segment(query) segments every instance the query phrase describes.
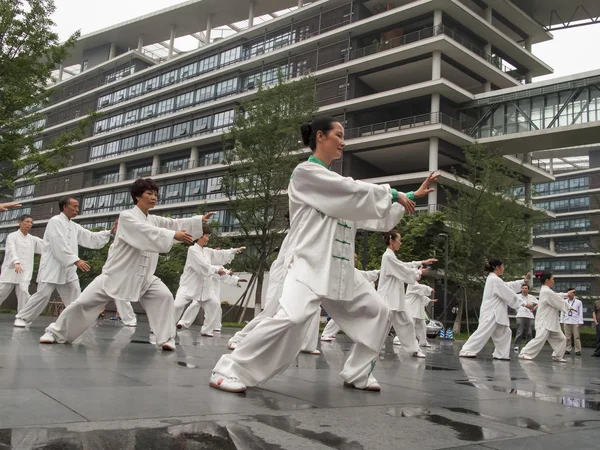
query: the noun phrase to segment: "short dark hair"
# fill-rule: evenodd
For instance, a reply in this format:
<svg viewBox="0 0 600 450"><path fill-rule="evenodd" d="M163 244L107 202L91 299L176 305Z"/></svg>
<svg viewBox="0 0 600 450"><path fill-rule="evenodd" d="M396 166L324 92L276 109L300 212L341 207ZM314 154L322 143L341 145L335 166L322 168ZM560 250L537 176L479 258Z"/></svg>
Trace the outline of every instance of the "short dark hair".
<svg viewBox="0 0 600 450"><path fill-rule="evenodd" d="M211 228L208 224L205 223L202 225L203 235L210 235L212 233L212 229Z"/></svg>
<svg viewBox="0 0 600 450"><path fill-rule="evenodd" d="M325 134L326 134L333 129L333 123L339 122L332 117L326 116L320 116L315 118L312 122L307 122L301 125L301 134L304 145L309 146L313 152L316 148L316 141L317 133L320 131Z"/></svg>
<svg viewBox="0 0 600 450"><path fill-rule="evenodd" d="M63 211L65 207L69 205L71 200L73 200L77 201L78 200L74 197L72 196L65 196L61 198L60 198L58 203L59 207L59 209L61 212Z"/></svg>
<svg viewBox="0 0 600 450"><path fill-rule="evenodd" d="M572 291L576 291L576 289L572 287L568 289L567 288L567 292Z"/></svg>
<svg viewBox="0 0 600 450"><path fill-rule="evenodd" d="M32 216L28 214L23 214L18 217L18 222L22 222L27 219L30 218L32 218Z"/></svg>
<svg viewBox="0 0 600 450"><path fill-rule="evenodd" d="M530 286L528 284L524 283L523 285L522 283L522 287L527 287L529 290Z"/></svg>
<svg viewBox="0 0 600 450"><path fill-rule="evenodd" d="M159 190L159 186L157 185L155 181L150 178L139 178L133 182L130 188L130 191L134 205L138 203L138 199L137 198L142 196L145 191L149 190L154 191L158 194Z"/></svg>

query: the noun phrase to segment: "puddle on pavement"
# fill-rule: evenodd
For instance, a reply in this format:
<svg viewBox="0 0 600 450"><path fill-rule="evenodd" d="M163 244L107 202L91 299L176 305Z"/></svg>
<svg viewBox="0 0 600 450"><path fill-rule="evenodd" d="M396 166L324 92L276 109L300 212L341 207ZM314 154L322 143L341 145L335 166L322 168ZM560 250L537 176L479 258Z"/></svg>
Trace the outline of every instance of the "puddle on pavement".
<svg viewBox="0 0 600 450"><path fill-rule="evenodd" d="M598 423L600 420L582 420L565 422L553 425L543 425L530 418L522 417L515 417L505 418L483 414L479 412L465 408L459 407L446 407L443 408L453 412L476 416L477 416L487 420L513 426L530 429L535 431L556 432L565 429L582 427L589 423Z"/></svg>
<svg viewBox="0 0 600 450"><path fill-rule="evenodd" d="M487 440L502 438L511 436L511 435L488 428L454 420L438 414L432 413L428 409L419 407L409 408L394 407L387 410L385 414L398 418L404 418L409 417L424 420L434 424L450 428L456 433L456 437L460 440L473 442Z"/></svg>
<svg viewBox="0 0 600 450"><path fill-rule="evenodd" d="M216 450L235 450L239 449L262 450L282 450L281 446L269 443L254 434L250 427L242 423L233 422L222 425L212 422L202 422L198 423L158 428L140 428L128 430L98 430L78 433L61 428L24 428L0 430L0 443L12 448L34 448L38 450L66 450L115 449L132 450L136 449L153 450L207 449Z"/></svg>
<svg viewBox="0 0 600 450"><path fill-rule="evenodd" d="M143 344L149 344L151 343L147 340L131 340L128 342L132 343Z"/></svg>
<svg viewBox="0 0 600 450"><path fill-rule="evenodd" d="M192 368L193 369L198 368L198 366L182 361L177 361L177 364L180 366L188 368Z"/></svg>
<svg viewBox="0 0 600 450"><path fill-rule="evenodd" d="M315 409L319 407L308 403L295 403L291 402L291 399L281 400L265 395L262 391L253 389L245 393L245 397L250 400L259 403L263 406L272 410L300 410Z"/></svg>
<svg viewBox="0 0 600 450"><path fill-rule="evenodd" d="M425 370L440 371L455 371L458 369L444 367L440 366L429 365L425 365Z"/></svg>
<svg viewBox="0 0 600 450"><path fill-rule="evenodd" d="M332 448L342 450L364 450L364 447L359 443L355 441L350 441L346 438L334 434L329 432L317 432L300 427L301 423L291 417L281 416L257 415L252 417L256 420L264 424L278 429L310 440L315 441Z"/></svg>

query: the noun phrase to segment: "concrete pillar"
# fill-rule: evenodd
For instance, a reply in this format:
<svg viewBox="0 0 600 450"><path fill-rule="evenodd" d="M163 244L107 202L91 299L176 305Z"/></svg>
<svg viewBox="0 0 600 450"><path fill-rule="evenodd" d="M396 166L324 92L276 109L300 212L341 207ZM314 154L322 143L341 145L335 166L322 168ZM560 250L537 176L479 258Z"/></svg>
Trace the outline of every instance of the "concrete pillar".
<svg viewBox="0 0 600 450"><path fill-rule="evenodd" d="M155 155L153 156L152 167L152 176L158 175L160 172L160 157L159 155Z"/></svg>
<svg viewBox="0 0 600 450"><path fill-rule="evenodd" d="M60 83L63 79L64 71L64 65L62 64L60 64L59 69L58 80Z"/></svg>
<svg viewBox="0 0 600 450"><path fill-rule="evenodd" d="M172 59L173 55L174 44L176 33L176 29L175 25L171 25L170 32L170 37L168 53L168 60Z"/></svg>
<svg viewBox="0 0 600 450"><path fill-rule="evenodd" d="M434 12L433 23L434 27L441 25L442 25L442 21L443 15L442 10L437 10L437 8Z"/></svg>
<svg viewBox="0 0 600 450"><path fill-rule="evenodd" d="M199 159L199 154L198 147L196 146L191 147L190 158L189 168L194 168L198 167Z"/></svg>
<svg viewBox="0 0 600 450"><path fill-rule="evenodd" d="M254 23L254 13L255 5L254 1L250 1L249 9L248 24L248 28L253 27Z"/></svg>
<svg viewBox="0 0 600 450"><path fill-rule="evenodd" d="M127 167L125 162L121 162L119 168L119 181L125 181L126 179L127 171Z"/></svg>
<svg viewBox="0 0 600 450"><path fill-rule="evenodd" d="M524 42L524 46L525 48L528 52L532 52L532 42L530 37L527 37Z"/></svg>
<svg viewBox="0 0 600 450"><path fill-rule="evenodd" d="M488 7L484 9L484 14L483 16L486 21L491 24L492 22L493 15L493 11L492 7Z"/></svg>
<svg viewBox="0 0 600 450"><path fill-rule="evenodd" d="M298 0L298 8L299 8L303 7L303 0Z"/></svg>
<svg viewBox="0 0 600 450"><path fill-rule="evenodd" d="M212 29L212 17L209 15L207 19L206 29L205 31L206 39L206 43L207 45L210 44L211 35Z"/></svg>
<svg viewBox="0 0 600 450"><path fill-rule="evenodd" d="M140 34L138 37L138 44L137 48L138 52L142 52L143 46L143 36Z"/></svg>
<svg viewBox="0 0 600 450"><path fill-rule="evenodd" d="M553 165L553 159L554 158L550 157L549 162L549 172L552 176L554 174Z"/></svg>
<svg viewBox="0 0 600 450"><path fill-rule="evenodd" d="M483 85L484 92L490 92L492 89L492 85L490 81L486 81Z"/></svg>
<svg viewBox="0 0 600 450"><path fill-rule="evenodd" d="M532 83L532 77L531 72L527 72L525 76L525 80L526 84L528 84Z"/></svg>
<svg viewBox="0 0 600 450"><path fill-rule="evenodd" d="M438 170L438 161L439 139L436 137L431 137L429 140L429 170L430 172ZM433 186L435 190L428 194L428 204L430 207L430 211L434 211L435 207L431 205L437 205L438 201L437 192L437 183Z"/></svg>
<svg viewBox="0 0 600 450"><path fill-rule="evenodd" d="M528 206L532 204L532 183L530 179L526 179L524 182L524 192L525 202Z"/></svg>
<svg viewBox="0 0 600 450"><path fill-rule="evenodd" d="M555 242L554 238L550 238L549 241L549 247L550 251L555 252Z"/></svg>
<svg viewBox="0 0 600 450"><path fill-rule="evenodd" d="M113 59L116 55L116 44L115 42L111 42L109 54L109 59Z"/></svg>
<svg viewBox="0 0 600 450"><path fill-rule="evenodd" d="M431 111L432 115L440 112L440 105L441 101L440 94L438 93L433 93L431 96ZM432 116L432 120L436 119Z"/></svg>
<svg viewBox="0 0 600 450"><path fill-rule="evenodd" d="M437 50L434 50L432 56L432 80L436 80L441 78L441 51Z"/></svg>

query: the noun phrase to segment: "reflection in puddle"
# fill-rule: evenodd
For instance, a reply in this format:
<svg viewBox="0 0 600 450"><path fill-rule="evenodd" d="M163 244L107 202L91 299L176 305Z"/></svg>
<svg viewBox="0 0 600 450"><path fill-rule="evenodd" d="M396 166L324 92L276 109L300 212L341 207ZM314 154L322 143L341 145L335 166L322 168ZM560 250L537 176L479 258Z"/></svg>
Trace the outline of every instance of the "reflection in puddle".
<svg viewBox="0 0 600 450"><path fill-rule="evenodd" d="M143 344L149 344L151 343L147 340L131 340L128 342L132 343Z"/></svg>
<svg viewBox="0 0 600 450"><path fill-rule="evenodd" d="M183 361L177 361L177 364L180 366L188 368L193 368L191 369L197 368L197 366Z"/></svg>
<svg viewBox="0 0 600 450"><path fill-rule="evenodd" d="M458 369L456 369L438 366L429 365L425 365L425 370L440 371L454 371Z"/></svg>
<svg viewBox="0 0 600 450"><path fill-rule="evenodd" d="M401 408L395 407L387 410L385 414L399 418L410 417L428 421L432 423L450 428L456 433L459 440L468 441L478 441L502 438L510 436L509 434L503 433L492 429L454 420L438 414L434 414L424 408Z"/></svg>
<svg viewBox="0 0 600 450"><path fill-rule="evenodd" d="M292 418L283 416L256 415L252 417L258 421L265 424L283 431L312 440L333 448L343 450L364 450L364 447L359 443L355 441L349 441L345 438L341 437L329 432L317 432L299 427L301 423Z"/></svg>

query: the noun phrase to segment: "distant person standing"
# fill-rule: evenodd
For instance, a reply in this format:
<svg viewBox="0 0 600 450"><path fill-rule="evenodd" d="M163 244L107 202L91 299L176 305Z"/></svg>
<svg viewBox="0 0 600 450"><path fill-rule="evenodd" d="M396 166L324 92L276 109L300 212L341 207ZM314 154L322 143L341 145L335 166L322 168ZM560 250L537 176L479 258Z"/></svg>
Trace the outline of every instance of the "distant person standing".
<svg viewBox="0 0 600 450"><path fill-rule="evenodd" d="M516 318L517 326L517 331L514 342L514 351L517 352L519 351L522 338L525 336L525 342L529 341L532 337L532 333L534 322L534 313L532 312L536 310L538 301L535 297L529 294L529 284L523 284L521 288L521 297L528 303L534 305L533 311L523 306L519 307L517 310Z"/></svg>
<svg viewBox="0 0 600 450"><path fill-rule="evenodd" d="M593 308L593 320L595 325L596 333L596 345L595 352L590 356L595 357L600 357L600 300L595 300Z"/></svg>
<svg viewBox="0 0 600 450"><path fill-rule="evenodd" d="M569 312L561 312L561 323L563 323L565 336L567 340L565 354L570 354L572 347L572 337L574 341L575 351L576 356L581 356L582 345L581 347L580 331L579 328L584 325L583 314L583 305L581 301L575 298L576 290L570 287L567 293L568 298Z"/></svg>

